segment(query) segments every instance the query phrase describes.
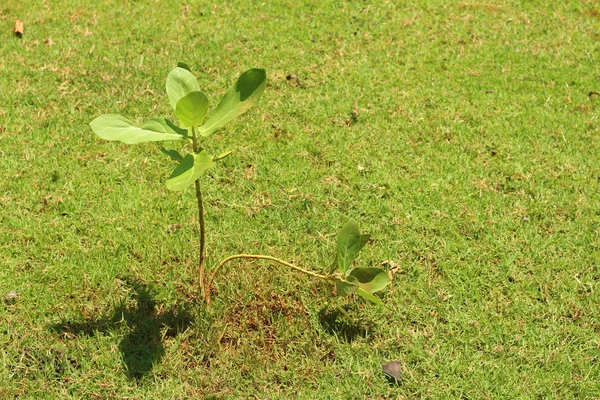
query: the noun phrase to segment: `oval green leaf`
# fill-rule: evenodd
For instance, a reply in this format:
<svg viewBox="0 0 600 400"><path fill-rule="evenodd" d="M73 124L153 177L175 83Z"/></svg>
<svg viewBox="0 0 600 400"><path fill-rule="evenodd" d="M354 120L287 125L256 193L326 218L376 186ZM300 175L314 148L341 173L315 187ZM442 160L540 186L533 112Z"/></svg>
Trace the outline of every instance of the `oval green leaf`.
<svg viewBox="0 0 600 400"><path fill-rule="evenodd" d="M177 65L177 67L185 69L191 72L191 68L190 67L187 63L183 62L178 62Z"/></svg>
<svg viewBox="0 0 600 400"><path fill-rule="evenodd" d="M230 87L208 119L198 130L201 135L206 137L211 135L236 117L242 114L258 103L259 99L263 92L266 85L266 72L262 69L250 69L242 74L234 85Z"/></svg>
<svg viewBox="0 0 600 400"><path fill-rule="evenodd" d="M382 268L354 268L349 273L349 277L354 277L358 283L359 287L368 293L373 293L382 290L390 283L390 279L387 273Z"/></svg>
<svg viewBox="0 0 600 400"><path fill-rule="evenodd" d="M167 180L166 185L169 190L177 191L181 191L188 187L204 173L207 169L211 168L214 164L212 157L203 150L203 151L195 155L189 154L186 155L175 169L171 175Z"/></svg>
<svg viewBox="0 0 600 400"><path fill-rule="evenodd" d="M199 126L203 122L208 106L208 100L204 93L197 91L189 93L178 101L176 107L176 116L184 126L191 127Z"/></svg>
<svg viewBox="0 0 600 400"><path fill-rule="evenodd" d="M361 235L359 229L358 224L353 220L349 220L344 226L340 232L337 239L337 252L336 256L337 262L337 267L342 273L346 273L349 267L355 259L359 252L369 240L370 235ZM334 268L335 264L331 267Z"/></svg>
<svg viewBox="0 0 600 400"><path fill-rule="evenodd" d="M183 160L183 156L177 151L173 149L169 150L163 147L160 148L160 149L162 153L168 156L171 160L180 162Z"/></svg>
<svg viewBox="0 0 600 400"><path fill-rule="evenodd" d="M176 109L177 103L181 98L185 97L189 92L200 91L199 85L193 74L188 69L177 67L171 71L167 77L166 84L166 89L169 101L174 110Z"/></svg>
<svg viewBox="0 0 600 400"><path fill-rule="evenodd" d="M334 279L336 290L337 293L342 296L348 296L354 292L359 288L359 284L354 277L349 277L345 280L341 279Z"/></svg>
<svg viewBox="0 0 600 400"><path fill-rule="evenodd" d="M147 122L141 127L134 126L131 121L119 115L111 114L106 114L98 117L92 121L89 125L96 135L103 139L111 141L117 140L129 144L133 144L152 141L175 140L183 140L187 136L187 131L177 127L167 120L163 118L155 118Z"/></svg>

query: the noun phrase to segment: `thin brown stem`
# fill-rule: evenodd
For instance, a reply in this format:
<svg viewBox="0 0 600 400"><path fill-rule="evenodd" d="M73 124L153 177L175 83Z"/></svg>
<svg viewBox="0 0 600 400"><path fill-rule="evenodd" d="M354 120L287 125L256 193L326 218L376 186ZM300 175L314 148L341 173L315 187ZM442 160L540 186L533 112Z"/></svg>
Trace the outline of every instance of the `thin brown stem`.
<svg viewBox="0 0 600 400"><path fill-rule="evenodd" d="M262 255L239 254L228 257L220 262L213 270L209 280L207 281L206 290L206 295L204 298L207 303L210 303L210 288L215 278L217 273L221 267L230 261L237 259L260 259L272 261L286 266L297 271L305 274L311 276L324 280L328 279L328 276L315 273L304 269L282 260L270 256Z"/></svg>
<svg viewBox="0 0 600 400"><path fill-rule="evenodd" d="M199 178L195 182L195 192L197 200L200 236L199 251L199 284L202 296L205 300L207 295L204 283L204 279L205 241L205 232L204 211ZM193 150L196 154L199 150L198 142L194 126L192 128Z"/></svg>

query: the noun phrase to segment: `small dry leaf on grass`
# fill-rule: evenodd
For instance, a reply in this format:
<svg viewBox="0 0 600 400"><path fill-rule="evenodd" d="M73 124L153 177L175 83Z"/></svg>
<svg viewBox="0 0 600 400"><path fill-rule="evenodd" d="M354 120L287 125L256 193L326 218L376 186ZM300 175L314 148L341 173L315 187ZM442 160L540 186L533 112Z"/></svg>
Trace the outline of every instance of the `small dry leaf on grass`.
<svg viewBox="0 0 600 400"><path fill-rule="evenodd" d="M353 104L352 114L356 117L359 117L359 112L357 102L356 100Z"/></svg>
<svg viewBox="0 0 600 400"><path fill-rule="evenodd" d="M179 230L182 226L181 224L170 224L168 227L168 231L169 233L173 233Z"/></svg>
<svg viewBox="0 0 600 400"><path fill-rule="evenodd" d="M6 294L5 297L5 301L9 301L7 302L13 301L20 296L16 290L12 290Z"/></svg>
<svg viewBox="0 0 600 400"><path fill-rule="evenodd" d="M382 371L386 376L390 382L390 383L399 384L401 380L401 363L397 361L390 361L382 365Z"/></svg>
<svg viewBox="0 0 600 400"><path fill-rule="evenodd" d="M382 261L381 266L389 268L388 269L388 274L391 280L393 277L396 273L400 273L403 271L401 267L396 263L392 260L387 260L383 262Z"/></svg>
<svg viewBox="0 0 600 400"><path fill-rule="evenodd" d="M21 38L24 33L24 24L21 20L17 19L15 22L14 28L13 29L13 33L19 38Z"/></svg>

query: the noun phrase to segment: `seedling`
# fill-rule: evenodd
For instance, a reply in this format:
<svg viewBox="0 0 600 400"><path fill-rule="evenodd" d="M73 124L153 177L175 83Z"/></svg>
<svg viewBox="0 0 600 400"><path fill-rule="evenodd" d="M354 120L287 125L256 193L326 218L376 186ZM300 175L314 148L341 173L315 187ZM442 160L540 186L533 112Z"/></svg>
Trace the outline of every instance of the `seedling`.
<svg viewBox="0 0 600 400"><path fill-rule="evenodd" d="M92 129L100 138L107 140L116 140L129 144L156 141L185 141L191 144L191 152L183 155L175 150L162 147L161 151L178 164L166 182L167 188L174 191L181 191L194 184L197 202L200 238L199 243L199 253L198 276L201 294L206 303L210 303L210 289L220 268L231 260L238 259L262 259L278 263L300 272L334 284L338 294L348 296L354 292L375 303L382 304L381 300L372 294L388 286L390 280L386 272L379 268L353 268L353 263L358 253L369 240L369 235L360 234L358 226L353 220L345 224L337 239L337 248L334 261L325 275L309 271L274 257L263 255L239 254L228 257L216 265L208 279L205 270L206 249L204 211L200 182L201 175L231 153L227 152L217 156L209 155L200 144L200 140L209 137L236 117L242 114L257 104L266 84L266 75L264 69L251 69L243 73L234 85L230 87L207 119L208 99L200 90L198 82L186 64L181 63L169 73L166 82L166 90L169 101L181 126L177 125L165 118L154 118L139 127L123 117L115 114L100 115L89 124Z"/></svg>

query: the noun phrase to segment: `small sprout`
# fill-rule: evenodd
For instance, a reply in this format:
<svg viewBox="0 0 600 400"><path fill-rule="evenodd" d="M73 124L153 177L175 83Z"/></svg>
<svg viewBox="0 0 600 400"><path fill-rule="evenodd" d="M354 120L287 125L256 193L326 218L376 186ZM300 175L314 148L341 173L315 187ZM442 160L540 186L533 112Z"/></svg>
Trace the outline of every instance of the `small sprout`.
<svg viewBox="0 0 600 400"><path fill-rule="evenodd" d="M243 73L234 85L230 87L207 119L206 118L209 102L187 64L181 62L168 75L166 81L167 96L181 127L164 118L154 118L139 127L120 115L110 114L101 115L90 123L90 127L100 138L111 141L116 140L128 144L158 141L183 141L192 144L191 152L182 155L178 151L161 147L160 151L178 164L167 180L166 185L169 190L182 191L193 184L195 184L199 215L200 237L199 277L200 288L207 302L209 294L204 285L205 238L204 213L199 181L204 172L215 166L215 162L227 156L231 152L226 152L214 158L198 144L200 138L210 136L238 116L244 113L257 104L266 86L266 72L262 69L251 69Z"/></svg>
<svg viewBox="0 0 600 400"><path fill-rule="evenodd" d="M382 301L377 297L372 294L383 289L391 282L389 276L383 269L374 267L361 267L351 268L351 267L359 252L370 239L370 235L360 233L357 223L353 220L349 220L342 229L337 239L337 250L335 259L330 269L330 278L334 283L338 294L347 296L355 292L364 298L379 305L383 305Z"/></svg>

